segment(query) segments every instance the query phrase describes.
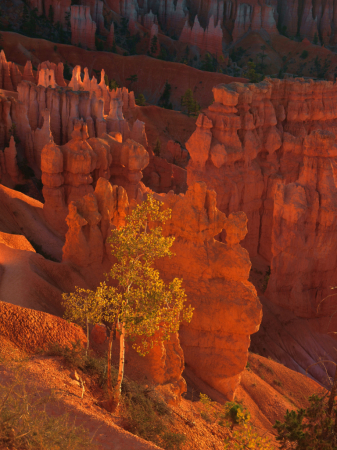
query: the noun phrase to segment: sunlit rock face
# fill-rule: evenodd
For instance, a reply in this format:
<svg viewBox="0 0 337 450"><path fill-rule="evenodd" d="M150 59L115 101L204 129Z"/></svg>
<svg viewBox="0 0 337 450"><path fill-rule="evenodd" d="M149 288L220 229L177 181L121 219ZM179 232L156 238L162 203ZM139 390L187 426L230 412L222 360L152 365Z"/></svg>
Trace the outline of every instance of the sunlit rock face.
<svg viewBox="0 0 337 450"><path fill-rule="evenodd" d="M293 311L304 318L316 316L318 303L328 294L336 279L336 243L333 237L336 231L336 210L337 206L336 167L337 146L335 132L337 121L337 88L332 82L305 80L267 80L256 85L236 83L214 87L214 103L198 117L196 131L185 145L192 156L188 167L188 185L200 179L217 192L218 208L227 214L237 211L244 211L248 218L248 233L242 244L248 250L251 257L261 255L270 264L271 273L266 294L270 300ZM328 303L320 309L320 314L329 313ZM226 233L222 232L220 240L226 239Z"/></svg>

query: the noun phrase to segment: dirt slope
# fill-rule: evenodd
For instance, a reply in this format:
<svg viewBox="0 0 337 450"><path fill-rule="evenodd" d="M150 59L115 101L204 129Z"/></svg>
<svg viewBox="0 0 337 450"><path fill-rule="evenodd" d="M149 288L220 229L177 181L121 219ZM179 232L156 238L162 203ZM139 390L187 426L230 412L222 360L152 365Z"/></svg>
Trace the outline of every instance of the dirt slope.
<svg viewBox="0 0 337 450"><path fill-rule="evenodd" d="M172 90L171 100L174 107L180 109L180 102L182 96L189 87L193 90L196 100L204 107L208 106L213 100L212 89L217 84L244 80L239 78L233 78L223 74L206 72L195 69L183 64L163 61L143 55L137 56L123 56L108 52L99 52L89 51L73 46L58 44L44 40L31 38L11 32L2 32L3 39L2 43L7 59L23 66L29 58L35 67L42 61L59 62L68 62L73 68L77 65L88 68L91 74L93 69L100 71L103 67L109 77L115 79L120 85L129 87L129 82L125 80L132 75L137 73L138 81L132 85L132 90L135 90L136 94L143 93L149 103L157 104L162 93L166 80L171 84Z"/></svg>

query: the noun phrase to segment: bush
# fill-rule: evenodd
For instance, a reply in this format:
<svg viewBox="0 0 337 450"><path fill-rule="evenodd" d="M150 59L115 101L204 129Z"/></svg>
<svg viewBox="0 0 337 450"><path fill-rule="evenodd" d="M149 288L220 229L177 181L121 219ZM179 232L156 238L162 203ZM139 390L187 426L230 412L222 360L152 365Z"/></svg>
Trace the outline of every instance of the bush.
<svg viewBox="0 0 337 450"><path fill-rule="evenodd" d="M300 56L300 58L305 59L307 58L309 54L307 50L304 50Z"/></svg>
<svg viewBox="0 0 337 450"><path fill-rule="evenodd" d="M53 416L49 416L46 412L46 404L57 403L57 399L55 395L51 394L46 394L33 385L29 385L26 381L26 373L24 364L18 364L14 365L11 361L11 371L13 375L11 381L0 385L0 448L12 448L42 450L50 449L57 450L93 450L97 448L90 438L88 432L82 426L78 427L67 413L57 417Z"/></svg>
<svg viewBox="0 0 337 450"><path fill-rule="evenodd" d="M335 450L337 447L337 437L335 432L336 426L336 416L337 410L334 404L331 414L328 414L328 396L315 394L309 397L310 406L305 409L300 409L297 411L287 411L283 423L277 420L274 426L278 433L276 440L280 442L282 449L290 448L294 450Z"/></svg>
<svg viewBox="0 0 337 450"><path fill-rule="evenodd" d="M139 106L146 106L146 100L144 95L143 94L139 94L138 98L136 100L136 104Z"/></svg>
<svg viewBox="0 0 337 450"><path fill-rule="evenodd" d="M167 405L158 395L155 390L138 384L125 377L122 384L122 403L125 405L127 422L126 429L132 433L144 439L152 442L166 450L180 450L182 445L185 441L185 437L179 433L167 432L168 424L172 423L171 410ZM44 353L51 356L62 356L67 364L75 369L79 369L89 375L97 377L97 382L101 388L106 389L107 383L107 357L97 357L89 352L87 356L79 340L75 343L72 343L71 347L62 347L58 343L50 344ZM112 367L112 384L116 383L117 377L117 369Z"/></svg>

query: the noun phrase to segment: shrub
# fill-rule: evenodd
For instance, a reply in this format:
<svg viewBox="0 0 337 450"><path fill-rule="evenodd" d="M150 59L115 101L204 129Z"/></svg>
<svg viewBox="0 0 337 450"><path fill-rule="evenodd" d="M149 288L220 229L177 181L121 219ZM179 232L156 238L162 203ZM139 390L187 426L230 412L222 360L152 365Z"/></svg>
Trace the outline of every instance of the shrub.
<svg viewBox="0 0 337 450"><path fill-rule="evenodd" d="M0 448L12 448L43 450L49 449L58 450L93 450L97 448L90 437L88 433L82 426L78 427L67 413L59 416L49 416L46 411L46 404L57 403L56 395L43 393L39 388L26 382L26 373L24 364L18 364L14 365L11 361L12 380L8 383L0 384Z"/></svg>
<svg viewBox="0 0 337 450"><path fill-rule="evenodd" d="M337 410L334 404L330 415L328 411L328 396L315 394L308 398L310 403L308 408L295 411L287 411L284 418L284 422L276 421L274 427L278 433L277 440L281 445L280 449L285 449L290 448L296 450L335 450L337 447L337 437L335 432L336 426L336 416Z"/></svg>
<svg viewBox="0 0 337 450"><path fill-rule="evenodd" d="M309 54L307 50L304 50L300 56L300 58L305 59L307 58Z"/></svg>
<svg viewBox="0 0 337 450"><path fill-rule="evenodd" d="M139 106L146 106L146 100L144 95L143 94L139 94L138 98L136 100L136 104Z"/></svg>

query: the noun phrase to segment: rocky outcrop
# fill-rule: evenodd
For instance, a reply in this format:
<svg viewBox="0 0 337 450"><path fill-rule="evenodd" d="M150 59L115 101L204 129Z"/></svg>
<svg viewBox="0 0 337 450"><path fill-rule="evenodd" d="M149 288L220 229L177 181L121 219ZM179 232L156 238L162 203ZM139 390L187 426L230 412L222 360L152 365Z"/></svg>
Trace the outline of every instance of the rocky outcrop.
<svg viewBox="0 0 337 450"><path fill-rule="evenodd" d="M71 43L74 45L80 45L85 48L92 50L96 49L95 43L96 23L92 20L89 6L75 5L71 7L71 15L70 19L71 23Z"/></svg>
<svg viewBox="0 0 337 450"><path fill-rule="evenodd" d="M239 243L247 233L247 216L241 212L231 214L227 217L216 208L216 192L208 190L204 183L199 182L189 186L186 194L175 195L171 192L157 196L172 212L171 220L164 227L164 234L175 236L175 240L172 248L174 257L158 264L167 281L175 276L182 276L188 300L195 309L191 323L181 327L180 338L185 357L186 365L192 369L197 376L232 400L242 372L246 364L251 334L258 330L262 315L262 310L254 287L247 281L251 265L247 251L241 247ZM226 242L218 242L214 238L224 228L226 232Z"/></svg>
<svg viewBox="0 0 337 450"><path fill-rule="evenodd" d="M47 349L48 345L53 344L58 344L64 347L71 347L71 344L78 341L84 346L86 343L86 337L83 331L80 327L68 322L65 320L50 314L43 312L18 306L0 301L0 335L9 340L23 350L34 353L41 349Z"/></svg>
<svg viewBox="0 0 337 450"><path fill-rule="evenodd" d="M249 251L251 257L262 256L272 268L266 294L268 299L293 311L301 317L315 317L318 303L328 294L336 276L335 254L336 250L332 237L337 225L335 220L336 210L335 200L336 194L335 170L336 158L336 137L334 133L337 116L334 105L337 97L337 88L332 82L315 82L311 80L266 80L258 85L245 85L238 83L217 86L213 91L215 102L198 117L196 130L186 144L191 157L188 167L188 186L199 180L204 180L208 186L217 192L219 209L228 214L237 211L244 211L248 218L248 234L242 245ZM319 315L327 314L332 306L327 302L320 309ZM223 232L219 238L224 241L227 234Z"/></svg>
<svg viewBox="0 0 337 450"><path fill-rule="evenodd" d="M216 196L213 191L209 191L204 183L196 183L188 189L186 195L164 194L156 195L164 207L172 209L172 218L164 225L164 234L174 236L173 257L156 264L167 282L177 275L183 278L188 300L195 309L191 324L183 326L180 332L180 338L185 357L186 364L202 379L230 399L234 398L236 388L247 361L250 335L258 330L262 312L255 289L248 281L250 266L248 252L239 245L247 231L247 219L244 213L231 214L228 218L216 208ZM110 257L106 241L111 226L122 226L128 210L128 198L124 189L110 184L106 179L100 177L94 191L77 200L70 203L67 219L68 229L63 250L63 260L72 262L84 271L87 281L95 275L101 277L102 265ZM156 349L150 360L159 383L167 382L167 373L158 368L158 360L162 360L166 345ZM225 227L227 237L224 243L218 242L213 238ZM172 365L177 373L170 378L177 380L181 373L183 360L181 355L179 365ZM143 194L137 199L142 202Z"/></svg>
<svg viewBox="0 0 337 450"><path fill-rule="evenodd" d="M215 22L213 16L210 18L208 27L204 30L201 26L198 20L198 18L196 15L192 29L187 20L180 36L179 41L188 45L193 46L197 46L200 50L210 52L210 53L218 56L222 54L222 46L223 34L220 23L219 21L215 26Z"/></svg>
<svg viewBox="0 0 337 450"><path fill-rule="evenodd" d="M68 205L73 201L80 201L86 195L92 195L99 179L109 180L113 183L125 188L129 199L139 198L140 182L142 178L142 169L147 166L149 159L148 153L143 146L129 139L124 142L120 142L109 134L104 134L99 138L89 138L88 127L83 122L77 120L71 135L72 139L63 146L58 146L53 143L45 146L42 151L41 162L43 189L43 195L45 199L44 214L48 221L58 232L65 234L66 229L65 218L68 213Z"/></svg>
<svg viewBox="0 0 337 450"><path fill-rule="evenodd" d="M53 21L55 24L58 22L62 24L65 28L67 25L67 17L70 13L71 4L72 4L71 0L28 0L32 8L37 8L39 16L44 14L47 18L53 17ZM52 17L50 12L52 9Z"/></svg>
<svg viewBox="0 0 337 450"><path fill-rule="evenodd" d="M12 135L11 137L9 147L4 149L4 154L5 170L8 175L9 175L13 182L17 182L19 178L19 170L17 160L17 154L14 137Z"/></svg>

